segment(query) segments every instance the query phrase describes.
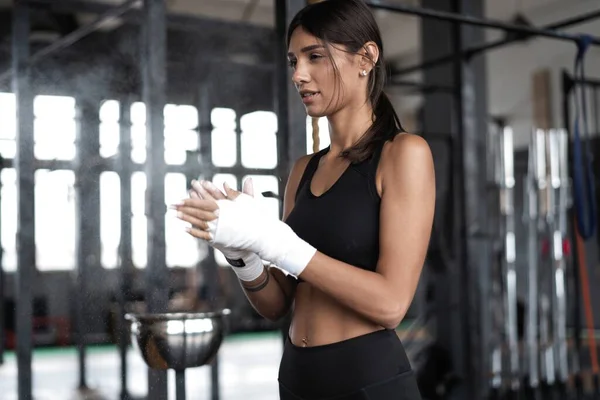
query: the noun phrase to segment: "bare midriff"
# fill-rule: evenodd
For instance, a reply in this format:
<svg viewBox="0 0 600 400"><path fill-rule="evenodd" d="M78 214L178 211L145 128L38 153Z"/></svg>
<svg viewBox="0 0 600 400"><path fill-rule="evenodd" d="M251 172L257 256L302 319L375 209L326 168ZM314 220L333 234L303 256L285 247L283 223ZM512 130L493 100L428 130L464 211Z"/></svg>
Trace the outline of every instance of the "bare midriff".
<svg viewBox="0 0 600 400"><path fill-rule="evenodd" d="M325 345L342 341L370 333L384 328L366 319L350 309L344 306L329 296L307 283L299 283L296 289L294 311L289 333L291 341L294 345L302 347L309 347Z"/></svg>

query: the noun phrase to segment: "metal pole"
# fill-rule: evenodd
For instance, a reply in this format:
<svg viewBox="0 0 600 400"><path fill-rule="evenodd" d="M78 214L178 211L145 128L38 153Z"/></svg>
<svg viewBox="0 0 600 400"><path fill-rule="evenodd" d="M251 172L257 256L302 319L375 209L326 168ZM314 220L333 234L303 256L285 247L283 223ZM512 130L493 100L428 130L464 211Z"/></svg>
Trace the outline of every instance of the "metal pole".
<svg viewBox="0 0 600 400"><path fill-rule="evenodd" d="M508 344L509 366L510 375L509 379L511 391L518 392L520 385L520 375L518 338L517 327L517 277L515 265L516 257L515 225L514 214L514 189L515 185L514 172L514 152L512 130L507 127L503 127L500 137L500 143L502 174L500 185L500 192L502 197L501 206L503 219L504 241L503 262L505 309L505 336Z"/></svg>
<svg viewBox="0 0 600 400"><path fill-rule="evenodd" d="M200 175L207 180L212 180L214 175L214 170L212 160L212 156L211 137L212 133L211 112L211 96L212 86L210 83L210 67L207 72L206 78L199 88L197 101L199 122L198 131L199 135L200 169ZM218 275L218 267L215 260L213 248L209 248L207 256L202 262L200 266L204 278L203 281L207 288L207 294L209 306L212 311L219 304L218 300L220 293L220 283ZM220 397L219 374L219 357L218 353L210 364L210 396L211 400L218 400ZM238 157L240 153L238 141Z"/></svg>
<svg viewBox="0 0 600 400"><path fill-rule="evenodd" d="M419 64L401 69L392 72L392 77L396 77L452 62L456 56L455 54L448 54L448 55L425 61ZM501 47L522 40L521 38L515 37L498 40L485 44L468 48L461 52L460 57L469 58L481 53ZM539 29L546 30L550 30L566 28L592 20L600 18L600 10L598 11L581 15L562 21L543 26Z"/></svg>
<svg viewBox="0 0 600 400"><path fill-rule="evenodd" d="M581 371L581 351L582 347L581 332L581 291L579 270L577 267L579 264L579 255L576 249L577 240L575 226L569 223L569 236L573 249L571 257L573 267L572 270L572 283L573 291L571 296L572 300L573 329L574 351L573 363L574 383L577 399L583 398L583 383ZM563 71L562 78L562 99L563 127L569 131L571 127L570 102L574 82L571 76L565 71ZM568 139L567 144L567 153L569 166L572 164L572 148ZM570 222L575 220L575 212L573 204L570 203L568 213ZM572 175L572 170L569 170L569 174ZM568 179L572 179L571 175Z"/></svg>
<svg viewBox="0 0 600 400"><path fill-rule="evenodd" d="M579 36L566 33L514 24L496 20L478 18L473 16L448 12L425 8L408 6L400 4L385 4L379 3L367 3L372 8L396 12L428 18L482 27L502 30L507 32L511 32L550 38L560 40L576 42L580 40ZM595 45L600 45L600 38L592 38L591 43Z"/></svg>
<svg viewBox="0 0 600 400"><path fill-rule="evenodd" d="M278 125L277 140L277 175L279 179L279 186L278 191L280 198L283 198L289 172L293 162L301 156L306 154L306 121L307 117L302 105L292 86L292 81L287 59L287 28L292 19L297 12L306 6L306 0L279 0L274 3L275 18L274 91L274 109L277 116ZM292 316L288 315L283 320L281 326L283 341L287 338ZM283 207L280 207L280 216L282 216ZM294 95L297 100L294 104Z"/></svg>
<svg viewBox="0 0 600 400"><path fill-rule="evenodd" d="M0 367L4 362L4 342L5 340L3 332L5 332L4 327L4 311L5 301L4 286L5 276L3 267L2 263L3 255L3 251L2 242L0 236ZM0 154L0 178L4 165L4 160ZM0 206L2 203L2 199L1 195L2 189L2 183L0 179ZM0 216L0 233L2 225L1 216Z"/></svg>
<svg viewBox="0 0 600 400"><path fill-rule="evenodd" d="M18 203L17 218L18 227L17 240L17 266L15 296L17 300L15 317L17 342L16 347L18 374L18 400L32 400L32 347L33 343L32 320L33 289L35 284L36 271L35 214L35 192L34 123L33 100L34 96L30 80L30 69L27 62L29 57L30 11L26 1L15 1L13 11L12 44L13 91L16 99L16 141L17 151L15 159Z"/></svg>
<svg viewBox="0 0 600 400"><path fill-rule="evenodd" d="M455 218L454 228L455 267L460 289L456 289L456 299L460 305L461 313L462 336L456 339L456 346L462 347L462 351L456 360L457 370L465 379L464 393L457 393L456 398L481 398L487 395L488 387L484 384L489 376L486 368L489 364L489 350L488 345L491 333L489 311L482 305L489 304L491 297L491 261L489 256L491 249L488 228L488 211L487 201L481 201L487 198L487 179L485 165L486 135L481 133L489 129L487 114L485 71L485 62L483 58L467 60L458 56L465 47L483 37L483 32L464 25L454 24L451 28L453 50L456 55L453 66L453 85L457 88L453 106L455 124L454 129L456 146L453 147L453 206ZM455 0L451 3L453 11L462 13L483 14L483 1Z"/></svg>
<svg viewBox="0 0 600 400"><path fill-rule="evenodd" d="M526 339L527 349L528 379L529 383L529 387L535 396L538 390L540 378L539 369L539 339L538 335L539 295L538 285L539 275L538 269L539 259L539 234L538 236L539 224L538 171L537 143L538 131L532 130L528 155L528 170L525 182L526 191L525 200L528 240L528 286L527 290L528 296Z"/></svg>
<svg viewBox="0 0 600 400"><path fill-rule="evenodd" d="M131 292L134 269L132 253L131 187L131 101L129 96L124 97L119 106L119 124L120 130L119 161L121 221L121 234L119 247L120 271L120 283L117 298L119 304L117 317L119 354L121 365L121 387L120 400L126 400L130 399L127 383L127 351L129 343L129 325L124 318L126 311L126 302Z"/></svg>
<svg viewBox="0 0 600 400"><path fill-rule="evenodd" d="M122 4L108 10L91 23L83 26L72 32L33 54L27 62L27 66L30 67L49 56L59 51L67 48L91 33L95 31L108 21L122 15L142 1L140 0L127 0ZM11 77L12 71L8 70L0 75L0 82Z"/></svg>
<svg viewBox="0 0 600 400"><path fill-rule="evenodd" d="M169 273L166 265L165 222L166 206L164 196L164 182L166 171L164 155L164 109L166 102L166 54L167 50L166 33L166 5L164 0L144 0L144 23L142 29L142 47L143 91L142 95L146 108L146 138L147 158L145 167L147 187L146 203L147 207L146 212L148 224L148 260L145 272L146 290L145 299L148 313L162 313L168 309ZM162 400L167 398L167 373L163 371L148 369L148 400Z"/></svg>
<svg viewBox="0 0 600 400"><path fill-rule="evenodd" d="M88 268L89 238L88 232L89 204L89 195L88 191L90 175L89 165L92 155L90 149L89 131L85 128L89 125L88 116L90 106L84 102L78 101L77 108L77 142L78 146L77 150L76 171L77 207L77 227L76 232L77 264L75 272L75 299L74 303L75 311L76 341L78 358L79 390L87 390L86 375L86 340L87 322L85 306L87 292L86 288L87 282L86 276Z"/></svg>

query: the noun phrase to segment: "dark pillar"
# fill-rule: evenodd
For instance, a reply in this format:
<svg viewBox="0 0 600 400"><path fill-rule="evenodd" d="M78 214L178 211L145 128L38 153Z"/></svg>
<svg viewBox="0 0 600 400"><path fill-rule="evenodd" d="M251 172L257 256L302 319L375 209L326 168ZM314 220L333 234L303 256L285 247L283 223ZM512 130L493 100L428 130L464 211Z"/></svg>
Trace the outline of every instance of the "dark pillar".
<svg viewBox="0 0 600 400"><path fill-rule="evenodd" d="M444 85L453 84L458 88L453 97L442 94L426 94L424 109L424 132L447 132L451 135L453 144L450 148L432 144L435 159L438 185L450 188L446 198L439 198L440 202L451 205L450 209L439 203L436 218L441 218L443 213L452 215L444 228L446 237L451 246L452 261L441 268L434 278L438 344L449 353L453 372L461 378L462 383L454 398L481 398L479 394L487 384L486 375L489 371L487 340L489 336L489 324L483 316L485 309L480 305L489 303L490 261L490 248L486 223L487 202L480 200L485 199L487 115L485 65L482 57L475 57L469 60L456 59L455 63L425 70L422 74L426 85ZM484 41L483 30L424 18L422 22L422 56L424 60L432 59L452 52L457 55L461 48ZM434 0L424 0L423 7L478 16L483 15L483 1L476 1L458 0L442 4Z"/></svg>
<svg viewBox="0 0 600 400"><path fill-rule="evenodd" d="M456 161L454 165L462 170L462 180L458 185L462 192L454 198L461 201L455 205L462 209L456 215L461 215L460 228L460 249L463 281L467 286L462 292L461 302L466 313L465 342L467 346L464 369L471 378L471 383L467 393L472 398L481 398L488 394L488 386L490 359L489 340L491 336L491 313L488 307L483 306L490 304L491 296L492 236L496 233L489 225L489 204L481 199L488 199L486 165L489 122L488 117L486 68L484 54L468 59L456 59L454 64L455 84L460 90L454 110L457 117L457 140L455 149ZM466 25L461 26L454 25L454 51L456 55L465 48L474 46L485 41L485 33L483 29ZM455 0L455 13L484 17L484 1Z"/></svg>
<svg viewBox="0 0 600 400"><path fill-rule="evenodd" d="M0 332L4 332L4 315L5 295L4 284L5 278L4 271L2 263L3 257L3 250L1 238L0 239ZM4 362L4 339L3 336L0 340L0 367ZM0 177L4 164L4 160L0 154ZM0 206L2 203L2 198L1 196L2 184L0 180ZM2 225L1 214L0 216L0 233Z"/></svg>
<svg viewBox="0 0 600 400"><path fill-rule="evenodd" d="M97 101L81 98L77 98L78 123L77 132L76 187L77 205L77 228L76 232L77 262L75 273L75 286L76 336L78 352L79 372L79 389L87 389L86 374L86 339L90 324L89 316L90 312L91 289L90 282L100 260L99 201L100 192L99 183L99 105Z"/></svg>
<svg viewBox="0 0 600 400"><path fill-rule="evenodd" d="M146 303L148 313L166 313L168 305L169 277L166 265L165 232L165 220L164 181L166 170L164 158L164 110L166 99L166 7L164 0L145 0L144 7L143 45L142 49L143 89L142 97L146 107L147 145L146 177L147 185L146 202L147 208L146 212L148 224L148 263L145 271L146 281ZM149 369L148 374L148 400L163 400L167 398L167 372Z"/></svg>
<svg viewBox="0 0 600 400"><path fill-rule="evenodd" d="M119 121L120 128L119 161L120 190L121 220L121 235L119 247L120 269L120 280L117 292L117 299L119 303L118 332L119 353L121 362L121 387L120 400L126 400L130 398L127 387L127 350L129 342L129 325L124 318L125 312L125 305L131 293L133 282L134 268L132 256L132 242L131 179L132 172L131 149L131 101L129 96L124 96L119 107L120 112Z"/></svg>
<svg viewBox="0 0 600 400"><path fill-rule="evenodd" d="M290 169L298 158L306 154L306 113L291 79L291 73L288 66L287 53L287 27L296 13L306 5L306 0L284 0L275 2L275 28L276 32L275 61L275 109L278 119L278 133L277 137L278 153L278 166L280 178L279 194L283 195Z"/></svg>
<svg viewBox="0 0 600 400"><path fill-rule="evenodd" d="M33 291L36 274L35 240L34 153L34 130L33 95L30 79L30 69L27 65L29 55L30 11L26 1L15 1L13 11L12 44L13 91L16 97L16 140L17 150L15 161L17 180L18 213L17 220L18 225L17 238L17 266L15 296L16 302L16 352L18 371L18 399L23 400L32 400L32 394L32 309Z"/></svg>
<svg viewBox="0 0 600 400"><path fill-rule="evenodd" d="M206 66L207 78L202 83L197 93L197 104L199 124L198 128L199 142L199 155L200 177L205 180L212 180L214 175L214 171L212 159L211 137L212 133L211 112L212 108L211 103L211 92L213 87L210 83L210 67ZM204 278L203 281L207 288L208 306L210 311L214 311L221 305L220 298L220 288L221 282L219 276L218 266L216 262L213 249L209 246L206 258L203 259L199 267ZM210 366L211 383L210 388L210 400L219 400L220 396L219 375L219 355L217 354ZM237 165L241 163L240 159L241 151L238 133L237 146ZM237 120L239 124L239 116Z"/></svg>
<svg viewBox="0 0 600 400"><path fill-rule="evenodd" d="M296 160L306 153L306 113L291 79L291 75L287 57L287 28L295 14L306 5L306 0L283 0L275 2L275 32L276 36L275 43L275 98L276 102L274 106L278 121L277 143L278 159L279 195L281 200L280 213L283 213L283 198L290 170ZM289 315L282 321L282 330L283 340L287 337L291 320Z"/></svg>

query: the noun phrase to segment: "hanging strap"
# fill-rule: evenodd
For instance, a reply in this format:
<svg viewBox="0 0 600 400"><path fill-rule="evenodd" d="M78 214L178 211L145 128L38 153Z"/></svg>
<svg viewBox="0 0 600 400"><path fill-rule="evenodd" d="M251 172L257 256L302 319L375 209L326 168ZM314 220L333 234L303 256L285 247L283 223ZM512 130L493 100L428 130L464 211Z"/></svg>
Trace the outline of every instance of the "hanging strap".
<svg viewBox="0 0 600 400"><path fill-rule="evenodd" d="M575 80L579 79L582 83L574 85L575 113L573 147L573 171L574 201L578 230L584 241L594 236L596 225L595 181L593 171L593 157L590 148L590 142L587 112L587 103L585 87L585 74L584 63L586 53L591 43L591 37L583 34L577 44L578 49L575 61ZM578 87L581 97L578 98ZM585 140L582 142L582 135Z"/></svg>

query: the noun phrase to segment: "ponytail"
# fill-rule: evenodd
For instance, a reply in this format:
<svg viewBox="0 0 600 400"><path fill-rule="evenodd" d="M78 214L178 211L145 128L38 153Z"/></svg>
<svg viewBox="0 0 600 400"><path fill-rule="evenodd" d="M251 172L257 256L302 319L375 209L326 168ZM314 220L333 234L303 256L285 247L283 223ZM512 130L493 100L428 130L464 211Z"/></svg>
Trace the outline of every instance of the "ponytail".
<svg viewBox="0 0 600 400"><path fill-rule="evenodd" d="M376 148L399 133L404 132L404 128L402 126L399 118L388 96L382 90L376 101L373 109L374 119L373 123L357 143L342 152L341 156L349 160L353 163L357 163L366 160L372 155Z"/></svg>

